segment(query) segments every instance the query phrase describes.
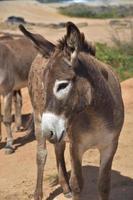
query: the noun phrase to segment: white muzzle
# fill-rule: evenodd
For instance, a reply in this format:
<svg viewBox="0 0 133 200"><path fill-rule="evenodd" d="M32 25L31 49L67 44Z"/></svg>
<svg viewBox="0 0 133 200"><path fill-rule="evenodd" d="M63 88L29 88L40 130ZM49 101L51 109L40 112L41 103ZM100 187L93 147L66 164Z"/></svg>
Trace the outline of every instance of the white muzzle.
<svg viewBox="0 0 133 200"><path fill-rule="evenodd" d="M42 132L43 134L50 142L55 143L60 142L64 136L66 132L65 121L65 120L62 116L58 116L52 113L48 112L44 113L43 112L41 124L42 128Z"/></svg>

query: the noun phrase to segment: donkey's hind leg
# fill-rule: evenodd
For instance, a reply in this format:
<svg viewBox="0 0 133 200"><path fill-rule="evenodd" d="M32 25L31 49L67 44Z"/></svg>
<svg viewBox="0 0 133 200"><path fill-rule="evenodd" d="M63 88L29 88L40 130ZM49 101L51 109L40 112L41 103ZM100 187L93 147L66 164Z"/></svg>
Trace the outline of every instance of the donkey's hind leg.
<svg viewBox="0 0 133 200"><path fill-rule="evenodd" d="M64 195L69 198L70 196L71 198L71 193L69 185L69 180L68 175L66 169L65 161L64 156L65 147L65 143L63 140L61 143L55 144L55 148L56 160L57 164L58 176L59 182L63 190Z"/></svg>
<svg viewBox="0 0 133 200"><path fill-rule="evenodd" d="M21 130L22 126L22 119L21 115L22 103L22 97L21 92L19 89L18 91L14 91L13 93L13 97L15 110L15 117L16 131L17 131Z"/></svg>
<svg viewBox="0 0 133 200"><path fill-rule="evenodd" d="M5 147L5 152L6 154L10 154L14 152L13 145L12 147L13 143L13 140L11 128L12 118L11 112L12 104L12 93L8 93L5 97L4 95L4 112L3 121L6 129L7 135L7 143Z"/></svg>
<svg viewBox="0 0 133 200"><path fill-rule="evenodd" d="M111 169L113 158L117 148L117 142L111 144L105 148L104 149L100 149L100 167L99 171L98 186L99 196L99 200L107 200L109 199L110 185L111 173Z"/></svg>

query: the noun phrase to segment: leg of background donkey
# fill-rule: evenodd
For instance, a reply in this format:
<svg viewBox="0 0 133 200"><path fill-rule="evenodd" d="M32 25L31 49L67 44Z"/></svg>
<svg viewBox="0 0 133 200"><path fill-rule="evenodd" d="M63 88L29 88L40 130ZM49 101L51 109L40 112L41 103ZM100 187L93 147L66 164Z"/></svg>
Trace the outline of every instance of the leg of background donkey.
<svg viewBox="0 0 133 200"><path fill-rule="evenodd" d="M111 169L113 158L117 148L117 143L113 144L111 144L111 145L105 148L100 150L100 166L99 173L98 184L99 196L99 200L107 200L109 199L110 185L111 173Z"/></svg>
<svg viewBox="0 0 133 200"><path fill-rule="evenodd" d="M34 115L35 125L35 132L37 143L37 161L36 159L37 163L37 180L36 187L34 195L34 200L42 200L43 196L43 177L44 167L46 160L47 155L46 144L45 138L43 136L41 130L41 125L40 118L36 115Z"/></svg>
<svg viewBox="0 0 133 200"><path fill-rule="evenodd" d="M4 95L4 112L3 121L6 128L7 136L7 143L5 147L5 152L6 154L10 154L14 152L13 145L13 139L11 127L12 119L11 111L12 107L12 93L8 93L5 97Z"/></svg>
<svg viewBox="0 0 133 200"><path fill-rule="evenodd" d="M2 139L2 130L1 126L2 124L2 116L1 103L1 94L0 97L0 143Z"/></svg>
<svg viewBox="0 0 133 200"><path fill-rule="evenodd" d="M34 131L35 133L34 122L34 117L33 113L31 113L29 118L25 126L26 134L27 135L23 138L27 139L26 138L28 139L29 138L34 138L35 136Z"/></svg>
<svg viewBox="0 0 133 200"><path fill-rule="evenodd" d="M13 94L13 98L15 110L15 117L16 131L17 131L21 130L22 126L22 118L21 114L22 104L22 97L21 92L19 89L18 91L14 91Z"/></svg>
<svg viewBox="0 0 133 200"><path fill-rule="evenodd" d="M82 170L82 162L83 150L82 152L78 144L74 143L72 143L71 145L70 143L70 148L71 164L71 170L70 185L72 192L72 200L80 200L80 193L82 189L83 185Z"/></svg>
<svg viewBox="0 0 133 200"><path fill-rule="evenodd" d="M69 180L68 175L66 169L65 161L64 156L65 147L65 143L63 140L61 143L55 144L55 150L56 158L58 173L59 182L63 190L64 195L67 197L71 197L71 194L69 184Z"/></svg>

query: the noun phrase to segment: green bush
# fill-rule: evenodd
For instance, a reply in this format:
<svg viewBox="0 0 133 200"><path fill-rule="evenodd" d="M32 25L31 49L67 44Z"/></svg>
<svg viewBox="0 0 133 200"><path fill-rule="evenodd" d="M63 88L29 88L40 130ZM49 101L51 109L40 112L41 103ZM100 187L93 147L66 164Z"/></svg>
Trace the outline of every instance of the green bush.
<svg viewBox="0 0 133 200"><path fill-rule="evenodd" d="M102 18L100 19L109 18L117 18L121 17L132 16L133 14L132 9L133 11L133 5L127 5L113 6L109 5L101 6L87 6L89 5L74 3L76 4L71 4L67 6L59 8L59 12L62 14L73 17L78 17L95 18Z"/></svg>
<svg viewBox="0 0 133 200"><path fill-rule="evenodd" d="M133 52L128 52L121 48L115 47L108 47L106 44L96 43L96 47L97 53L96 55L98 59L112 66L118 74L120 78L121 81L131 77L133 77ZM133 46L132 49L133 51Z"/></svg>

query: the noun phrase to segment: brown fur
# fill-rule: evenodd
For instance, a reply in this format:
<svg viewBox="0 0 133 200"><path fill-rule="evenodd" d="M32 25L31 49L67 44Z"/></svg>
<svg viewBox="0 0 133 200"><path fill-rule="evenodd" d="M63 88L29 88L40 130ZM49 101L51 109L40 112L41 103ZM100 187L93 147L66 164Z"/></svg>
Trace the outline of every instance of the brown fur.
<svg viewBox="0 0 133 200"><path fill-rule="evenodd" d="M120 85L117 77L110 67L99 61L94 57L94 53L88 48L90 44L86 42L83 35L73 23L69 22L67 24L67 33L63 40L61 40L57 46L52 49L49 54L49 59L40 60L38 55L30 71L29 87L31 99L34 110L35 130L37 142L37 169L38 171L36 188L34 198L36 200L41 200L43 195L42 191L43 171L47 156L46 143L46 138L41 127L43 123L46 124L46 116L43 120L43 114L51 113L60 119L63 115L68 128L64 127L70 142L71 171L71 175L69 183L65 166L64 155L65 144L62 139L60 143L56 143L57 139L50 140L53 129L47 127L49 135L49 141L54 142L57 162L57 166L59 175L59 181L63 189L64 194L70 195L70 190L72 193L72 200L80 200L80 193L83 187L82 172L81 166L83 153L89 148L97 148L100 153L100 165L98 182L99 200L109 200L110 180L112 161L117 148L119 135L122 127L124 116L123 103L121 93ZM67 81L68 84L71 84L71 88L67 94L63 99L59 99L53 91L57 80L60 81ZM67 87L67 84L58 83L57 93ZM28 32L28 37L33 38L35 36ZM57 122L55 126L59 123Z"/></svg>

